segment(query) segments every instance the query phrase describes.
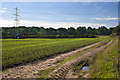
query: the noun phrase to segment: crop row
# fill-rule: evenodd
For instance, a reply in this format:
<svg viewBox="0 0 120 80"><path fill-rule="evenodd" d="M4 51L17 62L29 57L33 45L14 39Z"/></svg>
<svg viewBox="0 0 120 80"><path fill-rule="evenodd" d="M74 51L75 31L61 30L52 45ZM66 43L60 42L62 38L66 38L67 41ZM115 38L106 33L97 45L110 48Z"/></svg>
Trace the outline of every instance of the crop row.
<svg viewBox="0 0 120 80"><path fill-rule="evenodd" d="M103 40L105 38L86 38L82 39L60 39L56 40L54 38L52 42L52 39L47 41L47 39L42 39L44 41L41 41L41 39L38 39L35 41L33 38L28 44L27 41L21 41L23 40L16 41L18 40L13 40L14 42L12 43L11 44L9 40L6 42L5 43L3 39L2 55L2 65L3 69L17 65L29 62L40 59L52 56L53 55L57 55L58 53L62 53L70 51L74 49L80 48L81 47L87 45ZM9 47L10 44L11 47ZM22 39L25 40L27 39ZM44 40L46 41L45 43ZM26 45L24 44L27 43ZM30 44L33 43L35 44ZM8 46L7 45L8 42ZM17 46L16 44L17 42Z"/></svg>

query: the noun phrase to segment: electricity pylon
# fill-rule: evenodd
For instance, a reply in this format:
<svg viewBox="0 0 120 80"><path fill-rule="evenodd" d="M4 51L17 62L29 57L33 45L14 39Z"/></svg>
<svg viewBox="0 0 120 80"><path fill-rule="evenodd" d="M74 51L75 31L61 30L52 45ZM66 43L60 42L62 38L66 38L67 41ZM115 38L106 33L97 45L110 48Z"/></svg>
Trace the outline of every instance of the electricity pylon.
<svg viewBox="0 0 120 80"><path fill-rule="evenodd" d="M19 20L20 22L19 17L20 17L19 13L19 9L17 7L13 9L15 9L15 14L13 14L15 17L14 22L15 20L15 27L18 27L19 25ZM16 38L19 39L20 38L19 34L20 36L20 29L18 28L16 32L18 32L16 34Z"/></svg>
<svg viewBox="0 0 120 80"><path fill-rule="evenodd" d="M15 9L15 14L12 15L15 15L15 20L14 18L15 23L15 27L18 27L19 23L19 17L20 17L19 13L19 9L17 7L13 9Z"/></svg>

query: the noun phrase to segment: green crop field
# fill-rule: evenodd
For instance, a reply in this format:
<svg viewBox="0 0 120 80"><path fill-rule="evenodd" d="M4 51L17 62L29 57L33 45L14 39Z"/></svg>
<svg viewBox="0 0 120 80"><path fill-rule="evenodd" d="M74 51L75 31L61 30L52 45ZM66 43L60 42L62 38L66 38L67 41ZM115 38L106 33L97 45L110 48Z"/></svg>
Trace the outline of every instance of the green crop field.
<svg viewBox="0 0 120 80"><path fill-rule="evenodd" d="M55 55L73 50L84 46L87 45L100 41L106 38L108 38L107 35L106 37L94 38L79 38L63 39L34 39L36 38L28 39L2 39L2 63L3 69L17 65L29 62L40 59L49 57Z"/></svg>

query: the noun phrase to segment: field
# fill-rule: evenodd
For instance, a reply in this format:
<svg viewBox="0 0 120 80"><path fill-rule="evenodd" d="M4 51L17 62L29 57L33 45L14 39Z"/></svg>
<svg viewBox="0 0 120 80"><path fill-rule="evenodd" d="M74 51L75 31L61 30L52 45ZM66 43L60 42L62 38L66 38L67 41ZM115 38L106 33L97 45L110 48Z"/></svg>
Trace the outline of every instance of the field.
<svg viewBox="0 0 120 80"><path fill-rule="evenodd" d="M69 39L2 39L2 63L3 69L7 68L21 64L22 64L36 60L45 58L55 55L73 50L87 45L100 41L108 37L101 37L99 38L77 38L71 39L73 38Z"/></svg>
<svg viewBox="0 0 120 80"><path fill-rule="evenodd" d="M118 67L117 69L118 63L118 57L117 53L118 47L118 39L116 38L112 38L108 36L99 36L99 38L74 38L54 39L35 38L19 39L2 39L2 59L3 75L4 79L7 75L7 77L16 78L116 78L117 80L118 76ZM83 67L86 67L90 70L83 70ZM28 63L30 64L25 64ZM22 64L24 65L19 65Z"/></svg>

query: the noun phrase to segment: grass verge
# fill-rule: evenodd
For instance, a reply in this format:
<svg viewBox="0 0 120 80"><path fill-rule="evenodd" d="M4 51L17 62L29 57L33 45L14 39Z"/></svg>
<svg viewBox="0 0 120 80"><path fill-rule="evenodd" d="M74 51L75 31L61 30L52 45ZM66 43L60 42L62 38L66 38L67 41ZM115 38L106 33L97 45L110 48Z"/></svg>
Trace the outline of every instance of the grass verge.
<svg viewBox="0 0 120 80"><path fill-rule="evenodd" d="M113 39L113 41L111 45L106 47L104 50L99 53L97 57L95 62L91 68L89 72L90 73L90 77L93 78L118 78L118 68L117 70L118 59L117 61L118 57L117 59L118 55L117 56L118 52L117 54L118 48L118 44L117 39Z"/></svg>

